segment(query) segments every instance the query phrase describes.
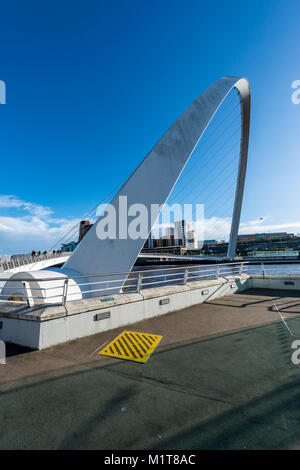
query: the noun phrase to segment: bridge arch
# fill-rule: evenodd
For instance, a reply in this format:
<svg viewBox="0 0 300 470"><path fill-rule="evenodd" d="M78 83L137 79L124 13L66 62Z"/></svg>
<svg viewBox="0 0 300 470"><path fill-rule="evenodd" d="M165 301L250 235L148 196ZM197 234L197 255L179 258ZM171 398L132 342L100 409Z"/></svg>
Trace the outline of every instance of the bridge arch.
<svg viewBox="0 0 300 470"><path fill-rule="evenodd" d="M122 187L110 204L114 207L117 215L121 209L120 202L123 196L127 196L128 207L137 203L143 204L147 207L149 216L148 225L150 233L151 228L150 209L151 205L156 204L159 208L166 202L171 192L198 143L212 119L227 96L233 88L237 89L240 98L241 118L241 132L239 166L228 250L228 257L233 259L235 252L242 202L247 161L250 121L250 88L248 79L230 76L226 76L218 80L203 92L181 115L162 137L145 158ZM97 234L98 219L93 228L89 231L64 265L63 270L73 270L83 274L111 274L117 272L129 272L134 264L138 255L144 244L145 239L98 239ZM116 222L116 232L119 233L119 220L117 216Z"/></svg>

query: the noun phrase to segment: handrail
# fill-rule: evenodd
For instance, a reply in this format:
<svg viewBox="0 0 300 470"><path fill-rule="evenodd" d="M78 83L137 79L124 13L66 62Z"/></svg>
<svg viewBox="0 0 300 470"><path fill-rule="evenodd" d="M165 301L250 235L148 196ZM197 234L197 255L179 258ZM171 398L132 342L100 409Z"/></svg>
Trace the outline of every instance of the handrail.
<svg viewBox="0 0 300 470"><path fill-rule="evenodd" d="M143 289L160 286L187 284L193 282L206 279L208 280L217 279L220 277L229 278L243 273L244 269L244 265L250 265L246 262L237 262L233 263L229 263L181 266L144 270L106 274L102 273L98 274L70 276L37 278L23 278L18 276L7 278L0 278L0 300L6 300L27 301L28 307L33 307L36 301L43 300L45 304L53 303L51 299L56 299L58 304L65 305L67 301L82 299L84 294L92 294L97 293L96 297L101 297L109 294L117 289L118 293L138 293ZM85 282L76 283L79 290L73 290L74 285L70 284L71 280L75 281L81 279ZM61 281L53 286L46 287L45 283L55 281ZM13 287L16 282L24 285L20 293L19 286ZM37 287L32 286L32 283L42 283ZM18 290L19 293L14 292L14 289ZM6 282L12 283L6 286ZM50 293L54 289L53 295ZM90 286L86 289L85 290L85 286Z"/></svg>
<svg viewBox="0 0 300 470"><path fill-rule="evenodd" d="M66 279L82 279L98 277L124 276L126 275L143 273L144 275L148 273L160 271L183 270L187 269L194 268L194 269L199 268L223 266L231 266L244 264L249 264L249 262L237 262L235 263L226 263L216 264L212 265L212 264L195 265L179 266L171 268L163 268L159 269L159 268L151 270L145 270L125 272L114 273L104 274L99 273L99 274L80 275L74 276L55 277L47 278L34 278L34 282L51 281ZM24 279L20 278L13 278L15 279L7 278L1 278L0 282L5 281L17 281L28 280L28 278Z"/></svg>

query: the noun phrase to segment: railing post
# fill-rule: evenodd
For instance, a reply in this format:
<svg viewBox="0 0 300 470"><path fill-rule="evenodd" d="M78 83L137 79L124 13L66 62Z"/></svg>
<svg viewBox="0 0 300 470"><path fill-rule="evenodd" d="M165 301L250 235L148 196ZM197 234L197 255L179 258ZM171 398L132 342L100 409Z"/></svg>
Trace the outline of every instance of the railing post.
<svg viewBox="0 0 300 470"><path fill-rule="evenodd" d="M69 278L65 279L63 288L62 305L64 306L66 305L67 297L68 287L68 283L69 279L67 279Z"/></svg>
<svg viewBox="0 0 300 470"><path fill-rule="evenodd" d="M141 271L138 275L137 286L137 292L141 292L140 291L142 287L142 284L143 274Z"/></svg>
<svg viewBox="0 0 300 470"><path fill-rule="evenodd" d="M188 268L185 268L184 275L184 284L187 284L188 280L189 270Z"/></svg>
<svg viewBox="0 0 300 470"><path fill-rule="evenodd" d="M262 274L264 278L265 276L265 274L264 263L261 263L262 270Z"/></svg>
<svg viewBox="0 0 300 470"><path fill-rule="evenodd" d="M216 275L216 279L218 279L220 274L220 265L217 265Z"/></svg>
<svg viewBox="0 0 300 470"><path fill-rule="evenodd" d="M32 294L29 282L25 281L22 282L24 289L25 297L27 301L27 303L30 308L34 306L34 299L32 298Z"/></svg>
<svg viewBox="0 0 300 470"><path fill-rule="evenodd" d="M243 273L244 263L241 263L239 273L241 276Z"/></svg>

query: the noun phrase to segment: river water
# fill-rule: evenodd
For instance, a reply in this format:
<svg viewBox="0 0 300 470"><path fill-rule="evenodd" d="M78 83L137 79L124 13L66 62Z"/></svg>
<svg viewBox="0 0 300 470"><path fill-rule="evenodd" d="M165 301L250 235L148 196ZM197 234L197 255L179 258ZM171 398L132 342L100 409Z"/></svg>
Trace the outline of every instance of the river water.
<svg viewBox="0 0 300 470"><path fill-rule="evenodd" d="M279 263L277 264L264 264L264 269L265 273L270 274L300 274L300 263L296 263L284 264ZM246 267L245 271L251 273L259 273L263 270L262 269L261 265L253 265L249 264L244 266Z"/></svg>
<svg viewBox="0 0 300 470"><path fill-rule="evenodd" d="M142 289L171 285L181 284L185 282L185 266L163 265L153 265L144 267L136 266L128 278L123 289L125 292L136 291L138 279L138 272L143 272L142 281ZM190 265L188 272L188 282L213 279L217 278L217 271L218 267L216 264L204 265ZM266 274L300 274L300 263L282 264L264 264L264 270ZM219 277L225 276L236 275L240 273L240 264L228 264L220 266ZM244 263L243 273L262 273L262 264L254 265Z"/></svg>

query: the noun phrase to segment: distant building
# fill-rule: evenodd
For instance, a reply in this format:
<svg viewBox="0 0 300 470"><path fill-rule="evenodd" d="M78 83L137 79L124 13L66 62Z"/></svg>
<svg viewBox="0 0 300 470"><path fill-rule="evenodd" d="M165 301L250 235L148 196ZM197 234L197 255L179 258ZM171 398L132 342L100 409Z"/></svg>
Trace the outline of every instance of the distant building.
<svg viewBox="0 0 300 470"><path fill-rule="evenodd" d="M174 237L175 230L174 227L166 227L165 232L165 237L171 239L171 237Z"/></svg>
<svg viewBox="0 0 300 470"><path fill-rule="evenodd" d="M186 235L187 233L190 229L190 224L185 220L175 221L175 230L174 232L175 244L181 246L186 246Z"/></svg>
<svg viewBox="0 0 300 470"><path fill-rule="evenodd" d="M78 243L77 243L73 241L70 241L72 242L66 243L61 245L61 251L64 252L73 252L77 246Z"/></svg>
<svg viewBox="0 0 300 470"><path fill-rule="evenodd" d="M237 249L240 253L245 252L249 253L256 250L270 250L279 249L277 250L287 249L300 250L300 236L292 233L282 232L270 232L268 233L242 234L238 236ZM226 253L229 243L216 240L204 240L204 250L219 254L222 253Z"/></svg>
<svg viewBox="0 0 300 470"><path fill-rule="evenodd" d="M187 250L198 250L198 241L196 232L194 230L190 230L190 226L191 224L184 220L180 220L175 222L175 227L170 226L165 228L164 235L159 238L154 238L151 232L149 236L144 245L143 250L148 250L160 252L167 252L179 254L185 254Z"/></svg>
<svg viewBox="0 0 300 470"><path fill-rule="evenodd" d="M80 223L79 229L79 233L78 242L79 243L90 229L93 225L94 224L91 224L89 220L82 220Z"/></svg>
<svg viewBox="0 0 300 470"><path fill-rule="evenodd" d="M214 239L210 239L208 240L204 240L203 245L206 246L206 245L209 246L213 246L218 244L218 241Z"/></svg>
<svg viewBox="0 0 300 470"><path fill-rule="evenodd" d="M281 241L290 240L296 238L294 234L289 233L285 232L279 232L277 233L262 233L248 234L238 235L238 243L245 243L263 241L269 242L276 241Z"/></svg>
<svg viewBox="0 0 300 470"><path fill-rule="evenodd" d="M269 258L280 257L293 257L297 258L299 255L299 251L297 250L290 250L286 249L284 250L275 250L265 251L267 250L260 251L256 250L249 253L247 254L250 256L259 258L260 257L266 258L271 257Z"/></svg>
<svg viewBox="0 0 300 470"><path fill-rule="evenodd" d="M175 249L182 248L182 251L190 250L194 250L198 249L198 244L197 235L195 231L190 229L190 223L184 220L180 220L175 222L175 227L170 226L165 228L164 234L165 235L157 239L153 238L152 234L150 234L144 245L143 249L147 250L164 249L168 248L168 251L179 251Z"/></svg>
<svg viewBox="0 0 300 470"><path fill-rule="evenodd" d="M150 232L148 238L145 243L144 248L145 249L153 249L154 247L154 241L153 237L152 232Z"/></svg>
<svg viewBox="0 0 300 470"><path fill-rule="evenodd" d="M185 245L188 250L194 250L198 249L198 242L197 235L195 230L188 230L186 234L186 243Z"/></svg>

